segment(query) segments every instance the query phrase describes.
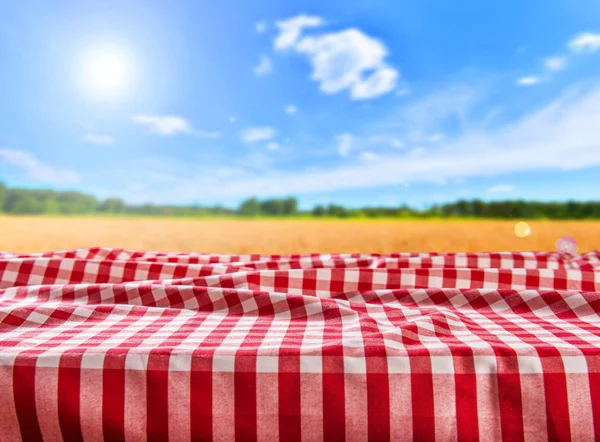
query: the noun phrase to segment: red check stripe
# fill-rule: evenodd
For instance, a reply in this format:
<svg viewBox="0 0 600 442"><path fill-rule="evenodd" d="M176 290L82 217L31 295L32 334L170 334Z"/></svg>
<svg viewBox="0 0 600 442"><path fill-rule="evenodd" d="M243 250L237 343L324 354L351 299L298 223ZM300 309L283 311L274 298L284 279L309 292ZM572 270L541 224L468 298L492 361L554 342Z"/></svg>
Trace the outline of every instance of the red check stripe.
<svg viewBox="0 0 600 442"><path fill-rule="evenodd" d="M11 439L34 440L347 440L599 440L600 436L600 251L577 255L554 253L439 253L254 255L149 252L94 248L33 254L0 253L0 397L0 430Z"/></svg>

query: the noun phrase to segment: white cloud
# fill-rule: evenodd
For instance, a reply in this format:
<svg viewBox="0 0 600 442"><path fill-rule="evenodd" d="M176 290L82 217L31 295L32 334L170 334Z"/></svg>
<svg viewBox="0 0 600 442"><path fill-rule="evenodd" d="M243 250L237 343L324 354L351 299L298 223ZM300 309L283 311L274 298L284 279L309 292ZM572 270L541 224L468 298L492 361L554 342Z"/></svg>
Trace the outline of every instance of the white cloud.
<svg viewBox="0 0 600 442"><path fill-rule="evenodd" d="M102 145L109 145L114 143L114 138L110 136L93 133L86 133L82 138L83 141L87 143Z"/></svg>
<svg viewBox="0 0 600 442"><path fill-rule="evenodd" d="M429 144L438 143L449 137L451 133L456 133L473 124L471 120L473 115L481 118L482 112L473 113L473 109L479 105L485 90L485 85L479 84L471 84L467 85L455 84L439 90L435 90L422 97L411 99L400 106L386 117L380 118L366 127L366 133L373 133L403 140L407 145L424 143Z"/></svg>
<svg viewBox="0 0 600 442"><path fill-rule="evenodd" d="M133 117L133 122L147 126L155 133L165 136L169 136L181 133L186 133L191 132L191 126L187 120L178 116L171 116L167 115L163 116L154 115L138 114Z"/></svg>
<svg viewBox="0 0 600 442"><path fill-rule="evenodd" d="M363 137L357 136L347 132L335 135L336 149L339 155L343 157L347 157L351 151L361 150L367 148L387 146L392 147L396 149L404 147L404 143L399 138L392 136L385 136L379 135L375 136ZM369 152L375 154L369 151L365 151L360 155L364 160L365 156L364 154ZM372 155L367 154L367 158Z"/></svg>
<svg viewBox="0 0 600 442"><path fill-rule="evenodd" d="M408 152L407 155L407 156L414 157L419 157L425 154L426 153L426 149L422 147L416 147Z"/></svg>
<svg viewBox="0 0 600 442"><path fill-rule="evenodd" d="M440 132L430 133L432 134L425 134L416 132L412 134L411 139L414 142L433 144L439 143L445 139L446 135Z"/></svg>
<svg viewBox="0 0 600 442"><path fill-rule="evenodd" d="M337 146L337 150L340 156L347 156L350 151L353 147L354 142L354 138L351 134L347 133L343 133L336 136Z"/></svg>
<svg viewBox="0 0 600 442"><path fill-rule="evenodd" d="M405 96L410 94L410 90L407 88L403 88L396 91L396 95L402 97L400 96Z"/></svg>
<svg viewBox="0 0 600 442"><path fill-rule="evenodd" d="M404 144L402 140L396 137L390 136L392 137L384 136L371 136L373 137L369 137L367 141L370 143L377 144L384 144L389 145L396 148L400 148L404 147Z"/></svg>
<svg viewBox="0 0 600 442"><path fill-rule="evenodd" d="M511 192L515 190L515 186L511 185L495 185L486 190L491 193L507 193Z"/></svg>
<svg viewBox="0 0 600 442"><path fill-rule="evenodd" d="M270 140L276 136L277 132L274 128L268 127L251 127L244 130L241 135L241 140L246 143L251 143Z"/></svg>
<svg viewBox="0 0 600 442"><path fill-rule="evenodd" d="M447 140L441 145L419 155L411 155L409 150L381 156L378 162L361 162L313 170L304 169L295 171L271 169L259 175L225 183L214 184L212 188L222 197L258 194L268 196L295 194L299 195L316 192L384 187L412 182L438 182L475 177L496 177L514 173L570 170L600 166L600 133L597 129L597 123L600 119L600 87L595 89L570 91L548 105L530 113L511 123L489 130L469 128ZM192 191L181 188L182 194L176 193L181 199ZM210 185L209 181L201 183L205 187Z"/></svg>
<svg viewBox="0 0 600 442"><path fill-rule="evenodd" d="M216 139L221 138L222 134L220 132L214 131L207 131L197 130L192 133L202 138L212 139Z"/></svg>
<svg viewBox="0 0 600 442"><path fill-rule="evenodd" d="M394 68L384 68L378 69L366 79L363 81L357 82L351 90L351 97L354 99L371 99L387 93L394 89L398 73Z"/></svg>
<svg viewBox="0 0 600 442"><path fill-rule="evenodd" d="M275 142L268 142L265 147L269 150L272 151L278 150L280 147L279 143Z"/></svg>
<svg viewBox="0 0 600 442"><path fill-rule="evenodd" d="M24 171L28 178L49 183L74 183L80 181L80 175L76 172L69 169L61 168L48 165L42 163L33 155L25 151L8 149L3 149L0 149L0 165L5 164Z"/></svg>
<svg viewBox="0 0 600 442"><path fill-rule="evenodd" d="M179 116L173 116L165 115L163 116L139 114L133 117L133 122L143 125L148 126L152 132L165 136L170 136L181 133L189 133L202 138L215 139L219 138L223 135L219 132L215 131L195 130L190 123L186 119Z"/></svg>
<svg viewBox="0 0 600 442"><path fill-rule="evenodd" d="M446 134L439 132L438 132L428 136L426 139L427 142L432 143L438 143L442 141L446 138Z"/></svg>
<svg viewBox="0 0 600 442"><path fill-rule="evenodd" d="M275 38L274 45L276 50L293 49L298 53L306 55L312 63L313 71L311 78L320 83L320 90L327 94L334 94L345 90L349 90L351 98L356 100L371 99L388 93L394 89L399 75L398 71L385 62L388 52L386 46L378 39L368 36L359 29L351 28L337 32L323 33L313 36L302 37L301 33L305 28L322 26L325 22L322 18L314 16L300 15L290 19L276 22L281 33Z"/></svg>
<svg viewBox="0 0 600 442"><path fill-rule="evenodd" d="M215 173L218 178L232 178L238 176L244 175L244 171L242 169L226 167L221 167L217 169Z"/></svg>
<svg viewBox="0 0 600 442"><path fill-rule="evenodd" d="M288 115L295 115L297 112L297 107L293 105L289 105L285 107L284 110Z"/></svg>
<svg viewBox="0 0 600 442"><path fill-rule="evenodd" d="M254 74L258 77L264 76L269 74L273 72L273 66L271 61L266 55L261 55L258 63L253 69Z"/></svg>
<svg viewBox="0 0 600 442"><path fill-rule="evenodd" d="M462 125L467 118L469 111L476 104L480 97L481 92L478 87L459 85L455 85L441 90L436 90L402 108L403 112L398 116L405 129L414 131L430 133L439 131L439 125L447 120L459 121Z"/></svg>
<svg viewBox="0 0 600 442"><path fill-rule="evenodd" d="M552 56L554 57L549 57L544 60L544 65L547 70L554 71L560 71L565 69L567 65L567 58L564 56Z"/></svg>
<svg viewBox="0 0 600 442"><path fill-rule="evenodd" d="M568 45L571 50L578 53L585 52L594 52L600 49L600 34L587 32L580 34L571 40Z"/></svg>
<svg viewBox="0 0 600 442"><path fill-rule="evenodd" d="M276 23L277 28L279 28L279 34L275 39L274 44L275 50L280 50L289 49L295 46L304 28L312 28L321 26L325 24L325 22L321 17L302 14L286 20L278 21Z"/></svg>
<svg viewBox="0 0 600 442"><path fill-rule="evenodd" d="M260 34L264 33L267 29L267 24L263 19L255 24L255 28L256 32Z"/></svg>
<svg viewBox="0 0 600 442"><path fill-rule="evenodd" d="M540 81L539 77L534 76L525 76L527 77L522 77L516 80L516 83L521 86L530 86L538 84Z"/></svg>
<svg viewBox="0 0 600 442"><path fill-rule="evenodd" d="M361 153L361 159L363 159L365 161L376 161L378 158L379 160L379 155L378 155L373 152L369 151L366 151Z"/></svg>
<svg viewBox="0 0 600 442"><path fill-rule="evenodd" d="M399 75L398 71L386 64L384 60L388 53L387 49L381 41L368 36L358 29L348 29L340 32L323 34L313 37L304 37L294 46L297 51L308 56L313 66L312 79L320 83L320 90L327 94L334 94L349 89L351 98L357 100L374 98L387 93L394 89Z"/></svg>
<svg viewBox="0 0 600 442"><path fill-rule="evenodd" d="M181 203L197 200L203 189L210 189L211 197L221 201L229 199L236 201L249 195L273 196L296 195L358 189L375 189L387 186L401 186L421 183L452 182L480 177L502 181L511 174L542 172L551 172L549 180L562 180L561 170L593 170L600 167L600 132L597 127L600 116L600 82L596 88L579 88L568 90L548 104L513 118L503 118L492 124L479 124L485 115L480 106L472 107L455 105L453 112L451 103L460 103L457 97L468 96L469 89L451 88L433 92L425 101L431 105L447 103L436 114L422 124L435 130L434 121L443 121L448 116L465 118L465 123L450 132L441 144L432 146L420 155L410 155L415 147L408 140L406 149L382 151L362 146L357 152L364 150L376 152L380 159L374 162L360 161L360 157L348 157L337 164L297 166L293 168L278 168L271 155L264 151L253 149L261 155L247 174L225 181L209 173L200 174L190 165L185 165L190 175L178 173L181 179L179 183L162 187L151 194L153 201ZM361 131L363 140L381 133L381 126L386 128L385 136L405 137L403 129L408 119L402 117L403 112L412 113L412 108L426 110L429 106L417 102L388 115L378 126L366 125L355 129ZM135 196L141 202L148 200L148 193ZM416 121L421 121L426 115L416 112ZM242 158L238 164L248 167L248 159Z"/></svg>

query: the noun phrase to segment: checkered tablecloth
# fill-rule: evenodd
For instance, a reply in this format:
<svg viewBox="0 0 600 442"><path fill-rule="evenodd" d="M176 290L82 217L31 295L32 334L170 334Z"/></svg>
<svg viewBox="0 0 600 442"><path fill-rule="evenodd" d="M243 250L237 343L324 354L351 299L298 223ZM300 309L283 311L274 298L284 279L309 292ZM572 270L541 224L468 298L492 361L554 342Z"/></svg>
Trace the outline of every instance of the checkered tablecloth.
<svg viewBox="0 0 600 442"><path fill-rule="evenodd" d="M228 255L162 253L107 249L85 249L32 255L0 253L0 439L34 441L249 440L358 441L413 440L595 440L600 436L600 251L578 255L547 253L390 254Z"/></svg>

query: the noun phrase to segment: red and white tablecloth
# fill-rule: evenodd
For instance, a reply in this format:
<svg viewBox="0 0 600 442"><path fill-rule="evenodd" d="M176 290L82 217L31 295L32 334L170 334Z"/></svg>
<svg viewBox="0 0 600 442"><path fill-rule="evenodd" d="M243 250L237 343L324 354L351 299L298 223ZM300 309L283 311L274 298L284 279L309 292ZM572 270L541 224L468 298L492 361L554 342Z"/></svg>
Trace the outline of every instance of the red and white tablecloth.
<svg viewBox="0 0 600 442"><path fill-rule="evenodd" d="M411 440L599 440L600 436L600 251L584 254L538 253L247 255L217 255L193 253L161 253L97 248L29 255L0 253L0 439L34 441L249 440L358 441Z"/></svg>

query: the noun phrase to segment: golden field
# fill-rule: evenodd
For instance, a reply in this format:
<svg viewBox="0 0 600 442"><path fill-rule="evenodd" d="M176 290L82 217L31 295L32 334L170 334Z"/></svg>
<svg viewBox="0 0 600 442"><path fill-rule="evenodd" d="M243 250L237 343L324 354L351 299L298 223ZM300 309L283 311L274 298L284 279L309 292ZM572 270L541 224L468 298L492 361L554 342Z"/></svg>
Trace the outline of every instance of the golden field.
<svg viewBox="0 0 600 442"><path fill-rule="evenodd" d="M332 253L366 252L379 253L401 251L425 252L472 251L553 251L558 238L567 235L575 238L582 253L600 248L600 221L530 221L531 234L525 238L518 238L514 232L515 221L459 220L446 221L436 220L258 220L212 219L206 220L143 218L132 219L126 218L8 217L0 217L0 250L27 253L97 246L147 250L174 251L193 251L211 253L300 253L309 252Z"/></svg>

